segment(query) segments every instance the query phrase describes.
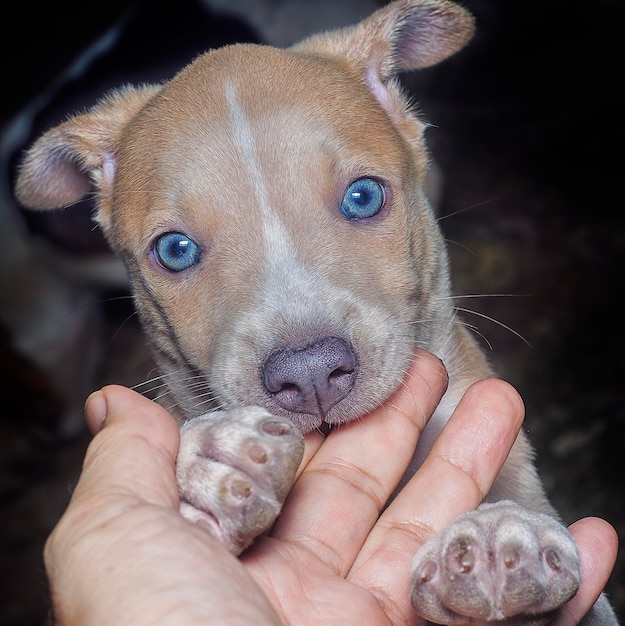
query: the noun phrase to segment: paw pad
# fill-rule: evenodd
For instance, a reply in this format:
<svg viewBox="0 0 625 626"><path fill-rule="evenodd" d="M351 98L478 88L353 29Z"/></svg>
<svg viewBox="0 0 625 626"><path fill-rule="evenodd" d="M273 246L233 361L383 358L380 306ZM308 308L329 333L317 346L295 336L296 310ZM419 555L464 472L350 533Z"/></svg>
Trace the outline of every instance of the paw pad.
<svg viewBox="0 0 625 626"><path fill-rule="evenodd" d="M268 458L267 452L265 451L263 447L257 444L252 444L248 449L248 454L251 460L255 463L260 464L264 464L267 462Z"/></svg>
<svg viewBox="0 0 625 626"><path fill-rule="evenodd" d="M555 571L560 571L562 564L559 556L557 552L552 549L548 549L545 553L545 560L551 569Z"/></svg>
<svg viewBox="0 0 625 626"><path fill-rule="evenodd" d="M426 561L419 569L416 573L416 576L421 583L428 583L434 579L437 573L438 569L437 564L433 561Z"/></svg>
<svg viewBox="0 0 625 626"><path fill-rule="evenodd" d="M545 623L547 616L574 595L579 583L579 564L575 545L568 531L554 518L526 510L514 503L508 501L485 505L456 519L437 536L423 546L414 558L411 596L414 609L424 618L435 623L484 625L493 621L500 623Z"/></svg>
<svg viewBox="0 0 625 626"><path fill-rule="evenodd" d="M458 566L458 571L462 574L466 574L470 573L473 569L475 565L475 557L472 551L472 546L468 543L466 543L456 557L456 561Z"/></svg>
<svg viewBox="0 0 625 626"><path fill-rule="evenodd" d="M265 410L258 407L244 407L204 415L189 421L181 426L181 439L177 463L177 478L181 501L181 512L189 521L199 522L235 554L240 553L259 535L273 524L290 489L303 454L303 436L288 421L272 416Z"/></svg>
<svg viewBox="0 0 625 626"><path fill-rule="evenodd" d="M294 429L289 424L282 420L274 419L270 419L265 421L261 424L261 428L266 434L277 437L292 433Z"/></svg>
<svg viewBox="0 0 625 626"><path fill-rule="evenodd" d="M240 479L236 479L232 481L230 487L230 491L234 497L243 500L247 498L251 495L252 489L251 485L246 481Z"/></svg>
<svg viewBox="0 0 625 626"><path fill-rule="evenodd" d="M507 546L502 547L502 559L504 566L508 569L512 569L516 567L519 563L520 559L520 555L517 549L513 547Z"/></svg>

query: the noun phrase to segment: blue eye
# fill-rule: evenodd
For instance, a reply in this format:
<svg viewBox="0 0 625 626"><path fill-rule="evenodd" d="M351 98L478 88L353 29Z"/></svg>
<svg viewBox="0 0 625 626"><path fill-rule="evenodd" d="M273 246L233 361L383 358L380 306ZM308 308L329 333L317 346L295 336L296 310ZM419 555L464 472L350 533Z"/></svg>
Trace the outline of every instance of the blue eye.
<svg viewBox="0 0 625 626"><path fill-rule="evenodd" d="M200 260L201 252L199 247L192 239L181 233L175 232L171 232L163 235L158 238L155 243L154 248L155 253L160 263L167 269L173 272L180 272L194 265Z"/></svg>
<svg viewBox="0 0 625 626"><path fill-rule="evenodd" d="M354 181L348 188L343 198L341 205L341 209L348 219L354 220L370 218L379 213L384 204L385 198L383 186L377 181L371 178L361 178Z"/></svg>

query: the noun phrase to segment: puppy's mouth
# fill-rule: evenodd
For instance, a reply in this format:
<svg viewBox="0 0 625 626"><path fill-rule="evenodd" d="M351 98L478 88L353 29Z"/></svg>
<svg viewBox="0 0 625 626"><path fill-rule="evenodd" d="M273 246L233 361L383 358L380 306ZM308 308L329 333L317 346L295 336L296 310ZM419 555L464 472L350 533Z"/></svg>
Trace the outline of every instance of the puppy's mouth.
<svg viewBox="0 0 625 626"><path fill-rule="evenodd" d="M318 432L324 436L325 437L327 437L330 433L333 428L333 425L326 422L323 422L320 427L317 428Z"/></svg>

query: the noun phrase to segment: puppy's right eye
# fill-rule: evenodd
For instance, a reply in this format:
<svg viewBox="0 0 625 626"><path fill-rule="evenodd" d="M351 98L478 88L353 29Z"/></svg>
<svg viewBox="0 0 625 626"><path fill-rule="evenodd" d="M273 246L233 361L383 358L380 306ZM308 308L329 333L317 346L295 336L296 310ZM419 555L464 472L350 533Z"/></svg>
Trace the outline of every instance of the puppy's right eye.
<svg viewBox="0 0 625 626"><path fill-rule="evenodd" d="M385 201L384 186L374 178L364 177L356 180L348 187L344 195L341 205L341 210L348 219L353 220L360 220L369 218L378 214L384 205Z"/></svg>
<svg viewBox="0 0 625 626"><path fill-rule="evenodd" d="M154 252L160 264L165 268L173 272L180 272L189 268L198 263L201 255L200 247L191 239L182 233L176 232L170 232L162 235L157 239L154 245Z"/></svg>

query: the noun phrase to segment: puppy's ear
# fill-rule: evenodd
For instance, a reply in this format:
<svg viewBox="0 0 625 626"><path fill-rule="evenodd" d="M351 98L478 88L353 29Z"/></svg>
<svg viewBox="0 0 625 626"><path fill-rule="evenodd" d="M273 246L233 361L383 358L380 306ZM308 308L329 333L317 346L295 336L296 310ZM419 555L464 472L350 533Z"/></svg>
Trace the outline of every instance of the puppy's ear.
<svg viewBox="0 0 625 626"><path fill-rule="evenodd" d="M472 16L462 7L448 0L397 0L374 13L356 26L310 37L294 47L295 50L333 57L370 70L376 68L379 79L384 82L397 72L430 66L440 62L464 47L473 34L474 24Z"/></svg>
<svg viewBox="0 0 625 626"><path fill-rule="evenodd" d="M117 150L123 130L132 119L159 90L161 86L145 86L140 88L126 87L112 92L86 112L75 116L48 131L36 141L27 152L18 172L16 184L16 197L23 206L32 209L51 209L62 208L80 200L88 193L93 185L98 193L100 207L102 211L102 202L110 192L115 174Z"/></svg>
<svg viewBox="0 0 625 626"><path fill-rule="evenodd" d="M350 72L358 75L398 127L410 139L415 141L420 137L423 126L411 110L409 101L395 77L400 72L434 65L450 56L462 48L472 36L474 28L473 18L464 8L448 0L397 0L377 11L360 23L354 26L310 37L293 47L294 51L329 58L342 65Z"/></svg>

